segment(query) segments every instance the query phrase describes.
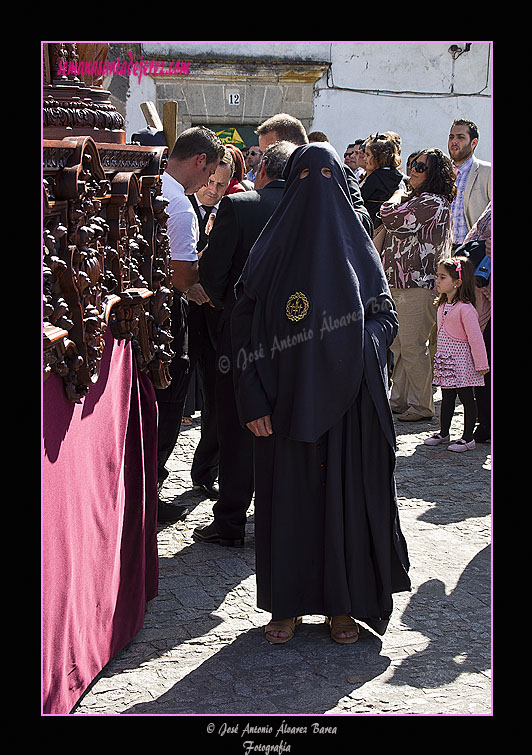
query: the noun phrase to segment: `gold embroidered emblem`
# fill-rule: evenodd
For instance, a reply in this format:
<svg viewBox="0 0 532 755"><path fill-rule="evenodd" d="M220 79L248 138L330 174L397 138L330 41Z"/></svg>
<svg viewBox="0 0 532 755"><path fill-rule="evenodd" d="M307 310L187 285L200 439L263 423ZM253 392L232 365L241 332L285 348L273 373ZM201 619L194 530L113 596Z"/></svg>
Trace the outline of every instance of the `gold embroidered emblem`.
<svg viewBox="0 0 532 755"><path fill-rule="evenodd" d="M286 314L288 319L292 321L298 321L303 319L307 315L309 308L309 301L305 294L301 292L296 292L288 298L286 306Z"/></svg>

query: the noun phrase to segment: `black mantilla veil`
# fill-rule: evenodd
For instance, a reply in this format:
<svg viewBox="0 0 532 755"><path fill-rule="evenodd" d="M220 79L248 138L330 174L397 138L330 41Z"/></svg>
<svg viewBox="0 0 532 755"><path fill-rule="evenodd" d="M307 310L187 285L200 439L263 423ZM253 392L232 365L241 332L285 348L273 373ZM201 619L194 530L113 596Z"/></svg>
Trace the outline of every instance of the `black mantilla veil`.
<svg viewBox="0 0 532 755"><path fill-rule="evenodd" d="M255 303L252 327L251 347L257 357L255 365L271 409L273 431L295 441L314 442L343 416L357 397L366 362L366 381L385 381L386 348L394 337L397 325L392 301L379 257L372 242L354 211L341 161L335 150L328 143L316 143L295 148L285 170L286 186L282 200L252 248L236 290L242 289ZM369 374L365 340L371 339Z"/></svg>

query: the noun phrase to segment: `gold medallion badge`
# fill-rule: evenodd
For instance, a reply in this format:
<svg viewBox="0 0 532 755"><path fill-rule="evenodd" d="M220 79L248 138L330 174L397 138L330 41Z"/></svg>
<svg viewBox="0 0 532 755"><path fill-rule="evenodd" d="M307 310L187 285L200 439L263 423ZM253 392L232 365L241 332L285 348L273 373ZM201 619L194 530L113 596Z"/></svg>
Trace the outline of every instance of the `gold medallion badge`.
<svg viewBox="0 0 532 755"><path fill-rule="evenodd" d="M298 321L303 319L307 315L309 308L309 301L305 294L301 292L296 292L288 298L286 306L286 314L288 319L292 321Z"/></svg>

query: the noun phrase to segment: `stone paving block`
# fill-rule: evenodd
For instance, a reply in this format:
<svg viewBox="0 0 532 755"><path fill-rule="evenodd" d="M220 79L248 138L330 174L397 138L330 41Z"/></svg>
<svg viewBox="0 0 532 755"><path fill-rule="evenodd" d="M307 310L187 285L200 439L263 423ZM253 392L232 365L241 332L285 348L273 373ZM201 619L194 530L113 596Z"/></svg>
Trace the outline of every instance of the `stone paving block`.
<svg viewBox="0 0 532 755"><path fill-rule="evenodd" d="M253 503L248 513L246 547L237 550L194 543L193 528L211 522L213 502L192 489L189 471L200 430L198 422L182 433L169 463L170 475L161 494L164 500L186 501L192 507L185 521L158 527L160 594L149 604L143 628L128 646L107 665L72 712L76 715L156 715L207 716L251 715L339 717L362 715L491 715L491 550L491 445L483 444L463 455L424 446L423 439L438 429L438 418L414 424L396 422L397 442L396 482L402 527L408 544L411 563L412 592L394 595L394 610L387 633L381 638L361 623L360 640L351 646L332 643L322 617L306 617L290 644L269 646L262 631L270 616L256 607L254 568ZM452 437L460 437L463 416L459 406L451 427Z"/></svg>

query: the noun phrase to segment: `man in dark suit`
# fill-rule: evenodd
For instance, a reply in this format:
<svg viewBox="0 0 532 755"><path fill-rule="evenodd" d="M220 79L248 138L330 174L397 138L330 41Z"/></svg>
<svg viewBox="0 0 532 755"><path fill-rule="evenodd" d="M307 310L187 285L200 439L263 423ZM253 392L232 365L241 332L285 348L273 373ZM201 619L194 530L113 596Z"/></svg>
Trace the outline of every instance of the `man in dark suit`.
<svg viewBox="0 0 532 755"><path fill-rule="evenodd" d="M194 488L202 490L212 499L218 498L218 487L216 483L218 475L218 460L219 456L215 390L216 370L216 341L221 312L212 305L202 285L201 272L199 282L190 288L187 295L189 305L188 316L188 351L190 363L189 380L196 368L202 397L201 424L201 436L195 452L191 468L191 477ZM197 248L200 255L205 248L209 239L206 227L211 214L216 214L218 206L228 187L234 172L234 164L230 153L227 149L215 173L209 178L208 182L189 198L198 217L200 236Z"/></svg>
<svg viewBox="0 0 532 755"><path fill-rule="evenodd" d="M254 492L253 467L253 435L239 423L234 394L230 324L231 313L235 302L234 287L239 278L252 246L279 203L284 190L283 170L295 145L288 142L280 142L269 147L264 153L255 181L255 190L224 197L220 203L215 224L200 262L200 277L202 285L210 299L222 312L217 341L217 357L216 388L219 450L219 498L213 508L214 521L208 526L195 528L193 536L196 541L233 546L243 546L247 512Z"/></svg>

